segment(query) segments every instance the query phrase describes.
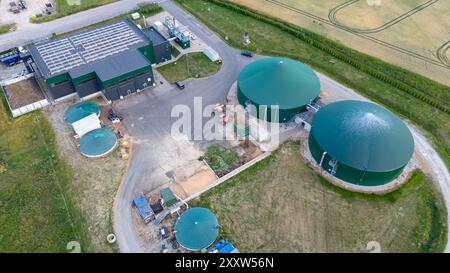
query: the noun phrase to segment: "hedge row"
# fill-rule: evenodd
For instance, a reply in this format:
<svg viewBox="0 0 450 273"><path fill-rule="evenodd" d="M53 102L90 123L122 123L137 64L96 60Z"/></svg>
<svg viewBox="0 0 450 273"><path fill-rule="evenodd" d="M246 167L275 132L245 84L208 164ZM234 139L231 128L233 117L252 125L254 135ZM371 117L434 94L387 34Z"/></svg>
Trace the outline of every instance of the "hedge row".
<svg viewBox="0 0 450 273"><path fill-rule="evenodd" d="M249 8L238 5L227 1L215 0L203 0L234 11L271 25L280 29L321 50L346 63L400 90L405 92L446 113L450 114L450 108L447 100L445 96L441 99L431 96L428 91L432 88L443 94L450 94L450 88L446 87L424 77L397 67L386 63L362 53L355 51L324 37L278 19L260 13Z"/></svg>

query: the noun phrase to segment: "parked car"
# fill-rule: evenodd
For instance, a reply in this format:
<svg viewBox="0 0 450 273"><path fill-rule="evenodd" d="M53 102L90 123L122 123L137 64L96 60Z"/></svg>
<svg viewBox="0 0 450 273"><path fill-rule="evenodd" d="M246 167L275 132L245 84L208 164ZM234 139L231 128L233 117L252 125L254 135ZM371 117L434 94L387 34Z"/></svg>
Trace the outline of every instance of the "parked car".
<svg viewBox="0 0 450 273"><path fill-rule="evenodd" d="M191 40L196 40L197 38L197 37L194 33L190 32L189 33Z"/></svg>
<svg viewBox="0 0 450 273"><path fill-rule="evenodd" d="M242 51L241 54L242 56L249 57L249 58L253 57L253 54L251 52L247 51Z"/></svg>
<svg viewBox="0 0 450 273"><path fill-rule="evenodd" d="M21 9L27 9L26 2L23 0L19 0L18 3L18 7Z"/></svg>
<svg viewBox="0 0 450 273"><path fill-rule="evenodd" d="M108 118L112 123L117 123L123 120L123 117L117 114L112 110L114 109L109 109Z"/></svg>
<svg viewBox="0 0 450 273"><path fill-rule="evenodd" d="M169 233L167 228L165 227L164 227L160 229L159 232L162 239L167 239L169 237Z"/></svg>
<svg viewBox="0 0 450 273"><path fill-rule="evenodd" d="M155 218L155 216L152 209L151 208L147 199L143 194L141 194L133 200L133 204L137 209L138 212L144 223L148 223Z"/></svg>
<svg viewBox="0 0 450 273"><path fill-rule="evenodd" d="M185 87L185 85L183 81L176 81L175 84L179 89L183 90Z"/></svg>

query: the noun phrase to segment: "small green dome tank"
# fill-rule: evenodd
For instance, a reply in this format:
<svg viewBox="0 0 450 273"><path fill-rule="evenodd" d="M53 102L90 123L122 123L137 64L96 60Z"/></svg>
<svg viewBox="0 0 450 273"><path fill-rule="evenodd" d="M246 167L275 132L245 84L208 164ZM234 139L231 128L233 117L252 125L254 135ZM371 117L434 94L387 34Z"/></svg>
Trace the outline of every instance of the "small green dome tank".
<svg viewBox="0 0 450 273"><path fill-rule="evenodd" d="M176 222L174 227L176 240L178 241L180 245L186 249L193 251L198 251L204 248L206 248L213 244L217 237L219 232L219 225L216 216L208 209L199 207L195 207L189 209L182 214Z"/></svg>
<svg viewBox="0 0 450 273"><path fill-rule="evenodd" d="M87 157L94 158L101 157L106 155L113 151L117 144L117 139L116 135L112 130L104 128L100 128L92 131L88 133L81 137L80 142L80 150L83 155Z"/></svg>
<svg viewBox="0 0 450 273"><path fill-rule="evenodd" d="M98 116L100 116L101 110L99 106L96 103L92 102L80 102L69 107L66 111L64 115L64 120L70 124L72 124L94 113Z"/></svg>

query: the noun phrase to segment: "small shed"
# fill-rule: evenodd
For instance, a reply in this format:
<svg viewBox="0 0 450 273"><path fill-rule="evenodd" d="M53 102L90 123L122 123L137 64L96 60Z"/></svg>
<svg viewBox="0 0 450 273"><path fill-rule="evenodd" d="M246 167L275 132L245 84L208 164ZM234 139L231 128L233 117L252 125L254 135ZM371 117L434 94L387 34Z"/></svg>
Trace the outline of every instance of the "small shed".
<svg viewBox="0 0 450 273"><path fill-rule="evenodd" d="M170 188L165 188L160 191L162 204L163 204L167 207L169 207L177 203L177 199L174 194Z"/></svg>
<svg viewBox="0 0 450 273"><path fill-rule="evenodd" d="M221 58L220 56L215 50L210 47L206 47L203 51L204 54L213 62L221 62Z"/></svg>

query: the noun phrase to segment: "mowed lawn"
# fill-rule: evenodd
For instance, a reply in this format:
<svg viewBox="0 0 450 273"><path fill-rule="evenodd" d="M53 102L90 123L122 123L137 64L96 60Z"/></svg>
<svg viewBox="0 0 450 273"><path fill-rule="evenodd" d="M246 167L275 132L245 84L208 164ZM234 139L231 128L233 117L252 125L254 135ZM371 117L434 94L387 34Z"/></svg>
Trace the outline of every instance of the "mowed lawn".
<svg viewBox="0 0 450 273"><path fill-rule="evenodd" d="M54 134L49 124L40 111L15 119L10 118L6 108L3 95L1 95L2 101L0 105L0 240L0 252L68 252L66 245L71 241L78 241L82 246L86 246L85 233L80 225L79 213L74 208L71 198L65 192L71 177L70 168L58 157Z"/></svg>
<svg viewBox="0 0 450 273"><path fill-rule="evenodd" d="M432 183L420 172L415 173L411 180L400 190L384 196L375 196L352 193L335 187L307 166L301 154L299 141L286 142L268 158L247 169L230 180L206 193L189 205L194 206L202 206L210 208L218 215L222 235L233 242L243 252L368 252L367 245L371 241L380 242L381 252L441 252L446 242L446 211L441 195L437 193Z"/></svg>
<svg viewBox="0 0 450 273"><path fill-rule="evenodd" d="M210 76L216 73L220 70L221 65L211 61L207 56L200 52L190 53L184 55L174 62L164 65L158 68L158 71L162 74L165 79L171 83L173 83L178 80L183 80L191 78L200 78Z"/></svg>

